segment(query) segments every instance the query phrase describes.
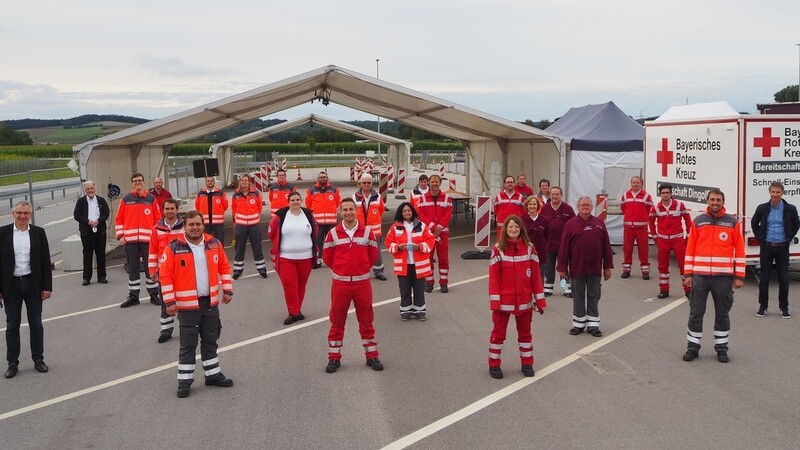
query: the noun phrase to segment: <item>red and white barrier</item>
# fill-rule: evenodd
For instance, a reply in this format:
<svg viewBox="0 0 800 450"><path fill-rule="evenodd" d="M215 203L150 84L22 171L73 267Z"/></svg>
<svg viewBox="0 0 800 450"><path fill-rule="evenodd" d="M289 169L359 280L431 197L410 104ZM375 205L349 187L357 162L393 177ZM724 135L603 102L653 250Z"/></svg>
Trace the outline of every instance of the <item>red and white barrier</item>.
<svg viewBox="0 0 800 450"><path fill-rule="evenodd" d="M454 191L456 191L456 181L455 179L451 177L449 180L449 190Z"/></svg>
<svg viewBox="0 0 800 450"><path fill-rule="evenodd" d="M379 193L384 203L386 202L388 193L388 174L384 172L381 172L379 178Z"/></svg>
<svg viewBox="0 0 800 450"><path fill-rule="evenodd" d="M393 166L387 166L388 182L388 189L393 191L394 187L394 170Z"/></svg>
<svg viewBox="0 0 800 450"><path fill-rule="evenodd" d="M439 174L441 178L444 178L445 176L445 164L443 160L441 162L440 160Z"/></svg>
<svg viewBox="0 0 800 450"><path fill-rule="evenodd" d="M296 181L301 181L303 180L301 175L300 170L301 169L297 168L297 174ZM294 164L294 167L296 167L296 164Z"/></svg>
<svg viewBox="0 0 800 450"><path fill-rule="evenodd" d="M475 233L474 244L477 249L485 250L491 247L491 237L492 233L491 226L491 198L488 196L476 196L476 210Z"/></svg>
<svg viewBox="0 0 800 450"><path fill-rule="evenodd" d="M263 192L268 187L269 181L267 177L267 166L261 165L259 171L254 172L252 175L252 181L256 189L257 189Z"/></svg>
<svg viewBox="0 0 800 450"><path fill-rule="evenodd" d="M281 166L283 170L286 170L287 168L287 161L285 157L282 159Z"/></svg>
<svg viewBox="0 0 800 450"><path fill-rule="evenodd" d="M273 171L272 166L272 162L267 162L266 167L266 181L268 185L271 182L272 172Z"/></svg>
<svg viewBox="0 0 800 450"><path fill-rule="evenodd" d="M398 176L397 189L395 197L397 199L406 199L405 192L405 182L406 170L402 168L398 169Z"/></svg>
<svg viewBox="0 0 800 450"><path fill-rule="evenodd" d="M352 166L350 168L350 181L354 181L356 180L355 175L355 168L356 167Z"/></svg>

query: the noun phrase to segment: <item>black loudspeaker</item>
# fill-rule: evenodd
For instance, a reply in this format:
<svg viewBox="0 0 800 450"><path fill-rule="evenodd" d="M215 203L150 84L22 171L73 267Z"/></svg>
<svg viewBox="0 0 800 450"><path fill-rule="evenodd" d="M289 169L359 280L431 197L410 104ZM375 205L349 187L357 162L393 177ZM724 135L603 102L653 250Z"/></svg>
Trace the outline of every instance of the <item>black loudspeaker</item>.
<svg viewBox="0 0 800 450"><path fill-rule="evenodd" d="M195 178L205 178L211 176L219 176L219 165L217 159L202 159L193 161L193 170Z"/></svg>

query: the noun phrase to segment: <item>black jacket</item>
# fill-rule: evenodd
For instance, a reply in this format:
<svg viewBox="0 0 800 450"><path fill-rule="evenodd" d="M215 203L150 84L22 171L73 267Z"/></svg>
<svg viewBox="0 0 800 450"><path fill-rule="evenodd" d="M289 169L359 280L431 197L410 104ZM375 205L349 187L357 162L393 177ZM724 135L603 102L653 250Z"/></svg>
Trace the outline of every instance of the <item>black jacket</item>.
<svg viewBox="0 0 800 450"><path fill-rule="evenodd" d="M31 246L30 262L32 273L32 285L34 292L48 291L52 292L52 268L47 237L44 229L33 225L29 225ZM0 227L0 290L5 298L11 289L15 262L13 243L14 223Z"/></svg>
<svg viewBox="0 0 800 450"><path fill-rule="evenodd" d="M74 209L74 218L79 224L79 230L81 235L87 235L92 231L88 224L88 205L87 196L82 196L77 202ZM110 209L105 199L96 195L100 212L100 214L97 233L105 235L106 233L107 227L106 223L110 215Z"/></svg>
<svg viewBox="0 0 800 450"><path fill-rule="evenodd" d="M785 236L784 242L791 244L795 236L800 229L800 220L796 207L782 199L784 209L783 220ZM770 210L770 202L766 202L758 206L751 220L751 226L755 236L761 244L766 243L767 225L767 220Z"/></svg>

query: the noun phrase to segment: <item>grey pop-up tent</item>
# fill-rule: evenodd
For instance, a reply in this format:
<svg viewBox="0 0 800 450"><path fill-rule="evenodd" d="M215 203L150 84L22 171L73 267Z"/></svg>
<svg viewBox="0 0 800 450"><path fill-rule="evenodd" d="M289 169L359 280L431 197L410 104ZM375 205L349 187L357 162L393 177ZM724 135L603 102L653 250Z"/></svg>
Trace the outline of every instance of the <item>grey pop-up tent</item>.
<svg viewBox="0 0 800 450"><path fill-rule="evenodd" d="M609 197L609 214L606 223L613 244L622 243L622 217L613 213L618 212L619 198L629 187L629 181L632 175L641 175L643 167L643 154L644 128L618 108L612 101L607 103L573 108L547 129L547 132L566 137L570 141L566 159L566 173L565 200L574 207L580 197L585 195L594 198L599 194L606 193Z"/></svg>

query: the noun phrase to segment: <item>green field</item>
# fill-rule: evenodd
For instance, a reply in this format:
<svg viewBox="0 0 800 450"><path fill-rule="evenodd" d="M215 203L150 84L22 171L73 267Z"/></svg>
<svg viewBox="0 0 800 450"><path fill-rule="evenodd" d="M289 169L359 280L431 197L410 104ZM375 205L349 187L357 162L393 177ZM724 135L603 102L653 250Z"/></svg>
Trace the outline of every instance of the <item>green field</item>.
<svg viewBox="0 0 800 450"><path fill-rule="evenodd" d="M102 126L97 126L74 128L60 128L53 132L36 137L36 142L56 142L60 144L76 144L91 140L108 133L102 130Z"/></svg>
<svg viewBox="0 0 800 450"><path fill-rule="evenodd" d="M43 172L33 172L32 177L33 182L49 181L54 180L68 178L74 178L78 176L73 171L68 168L60 169ZM29 175L26 173L16 175L0 176L0 186L3 186L28 183L29 179Z"/></svg>

